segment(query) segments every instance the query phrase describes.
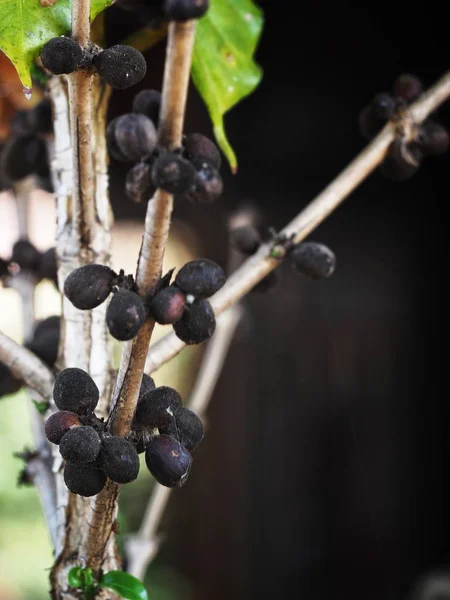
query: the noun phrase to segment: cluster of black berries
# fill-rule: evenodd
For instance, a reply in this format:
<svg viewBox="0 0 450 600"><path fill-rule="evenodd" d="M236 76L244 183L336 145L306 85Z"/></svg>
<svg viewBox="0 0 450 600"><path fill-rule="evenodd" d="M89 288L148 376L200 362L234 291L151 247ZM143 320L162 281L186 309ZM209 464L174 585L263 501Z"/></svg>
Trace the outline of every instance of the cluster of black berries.
<svg viewBox="0 0 450 600"><path fill-rule="evenodd" d="M156 387L152 379L144 375L133 425L132 437L135 441L138 453L145 452L145 459L147 467L158 482L167 487L181 487L186 482L192 463L191 453L203 439L204 431L202 420L191 410L182 406L181 396L172 388L165 386Z"/></svg>
<svg viewBox="0 0 450 600"><path fill-rule="evenodd" d="M157 323L164 324L172 324L176 335L187 344L198 344L208 339L213 335L216 325L214 311L206 298L210 297L224 285L226 277L222 268L213 261L206 259L198 259L186 263L179 271L175 278L174 283L165 287L152 297L149 304L149 311Z"/></svg>
<svg viewBox="0 0 450 600"><path fill-rule="evenodd" d="M442 154L448 150L449 142L448 130L434 119L430 117L419 126L415 128L415 135L413 140L407 142L400 136L392 144L385 159L380 167L380 171L384 177L393 181L403 181L408 179L416 173L426 156L434 156ZM394 83L392 93L381 93L376 95L368 106L366 106L360 114L358 120L361 133L368 141L377 135L389 120L401 119L407 114L407 106L419 97L423 89L421 81L413 75L405 74L398 77Z"/></svg>
<svg viewBox="0 0 450 600"><path fill-rule="evenodd" d="M150 23L156 20L176 21L181 22L199 18L205 14L209 6L209 0L116 0L116 5L125 10L135 11L143 22Z"/></svg>
<svg viewBox="0 0 450 600"><path fill-rule="evenodd" d="M53 247L42 253L27 239L20 239L13 245L11 257L5 260L0 258L0 279L8 286L8 278L13 277L20 273L26 273L33 277L37 282L46 279L50 280L57 286L57 268L56 249Z"/></svg>
<svg viewBox="0 0 450 600"><path fill-rule="evenodd" d="M132 277L124 275L122 271L118 274L108 267L100 264L89 264L76 269L66 278L64 285L64 294L77 309L84 310L91 310L103 303L113 291L113 297L107 308L106 319L109 331L114 338L121 341L129 340L135 337L147 318L147 311L144 301L136 292L136 288Z"/></svg>
<svg viewBox="0 0 450 600"><path fill-rule="evenodd" d="M23 345L31 351L43 361L48 367L53 368L56 362L60 335L60 316L51 316L37 323L34 330L32 338ZM0 362L0 397L15 393L22 387L23 382L13 376L9 368Z"/></svg>
<svg viewBox="0 0 450 600"><path fill-rule="evenodd" d="M136 163L127 174L125 185L127 196L136 202L147 200L152 196L156 188L160 188L180 198L183 197L195 203L213 203L221 194L224 187L219 172L221 164L220 152L213 142L201 134L195 133L184 136L181 148L171 152L157 146L157 131L161 102L161 94L157 90L143 89L135 96L132 106L132 112L116 117L107 126L107 143L110 156L118 161Z"/></svg>
<svg viewBox="0 0 450 600"><path fill-rule="evenodd" d="M144 78L147 68L144 56L133 47L125 45L116 45L104 50L94 47L84 49L74 40L69 37L62 36L50 39L42 48L40 57L43 65L49 72L56 75L69 74L80 68L89 68L97 71L100 77L114 89L126 89L136 84Z"/></svg>
<svg viewBox="0 0 450 600"><path fill-rule="evenodd" d="M53 132L51 102L46 98L30 110L18 111L12 120L10 136L0 148L0 189L8 189L15 183L29 176L34 174L37 187L50 192L54 189L51 180L45 136Z"/></svg>

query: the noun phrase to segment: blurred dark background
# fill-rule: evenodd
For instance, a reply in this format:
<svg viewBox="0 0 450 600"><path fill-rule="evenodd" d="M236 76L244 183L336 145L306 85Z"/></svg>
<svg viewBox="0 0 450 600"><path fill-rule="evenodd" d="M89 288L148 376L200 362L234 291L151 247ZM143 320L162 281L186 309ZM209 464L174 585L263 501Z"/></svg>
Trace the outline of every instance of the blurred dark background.
<svg viewBox="0 0 450 600"><path fill-rule="evenodd" d="M191 583L194 600L299 597L306 600L407 599L417 579L432 569L445 568L449 561L449 412L447 394L443 393L444 356L438 334L446 335L447 313L439 289L447 257L448 156L427 160L410 182L390 183L377 172L370 176L310 238L328 244L338 256L335 276L323 282L306 282L283 264L280 288L267 295L252 294L245 301L248 315L227 360L209 412L209 433L197 452L189 485L173 494L163 525L166 538L158 562L175 568ZM262 3L267 22L256 57L265 74L260 88L226 117L227 131L239 158L239 174L233 178L224 164L225 193L219 204L211 206L176 205L175 218L191 224L197 231L204 255L226 265L228 214L249 198L260 208L267 226L281 227L304 207L365 146L357 128L357 115L376 93L390 89L396 76L407 71L420 76L427 88L448 69L448 31L434 4L416 9L408 3ZM142 219L146 208L123 200L123 166L112 164L113 206L117 219ZM185 130L212 133L204 105L192 87ZM164 51L163 43L148 53L149 73L139 87L161 86ZM137 88L112 96L111 117L128 110ZM107 24L113 39L117 16L112 10ZM439 112L444 123L450 125L448 105Z"/></svg>

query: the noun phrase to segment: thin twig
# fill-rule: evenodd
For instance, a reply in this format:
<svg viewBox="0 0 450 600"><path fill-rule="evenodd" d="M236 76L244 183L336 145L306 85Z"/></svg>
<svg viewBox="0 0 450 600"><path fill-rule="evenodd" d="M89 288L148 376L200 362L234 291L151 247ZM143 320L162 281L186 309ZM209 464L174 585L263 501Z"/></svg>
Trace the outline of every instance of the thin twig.
<svg viewBox="0 0 450 600"><path fill-rule="evenodd" d="M181 146L185 110L195 29L195 22L189 21L185 23L170 23L169 29L162 95L162 103L160 121L159 142L161 146L172 149ZM112 432L116 435L125 436L130 430L135 411L144 368L154 324L150 317L133 340L125 344L113 397L114 406L109 421ZM173 205L173 197L159 188L148 204L144 232L138 264L136 282L140 294L145 297L155 288L161 277L163 258L168 236ZM82 552L91 568L97 570L101 567L104 551L113 528L119 485L109 482L103 491L91 501L88 519L90 525L82 542Z"/></svg>
<svg viewBox="0 0 450 600"><path fill-rule="evenodd" d="M336 209L343 201L383 160L390 145L395 138L397 126L390 122L359 155L301 212L280 232L288 236L293 235L296 243L302 241ZM260 281L280 264L269 256L271 243L261 245L256 254L243 263L241 267L230 276L226 283L210 300L216 315L220 314L234 303L238 301ZM418 125L432 112L450 96L450 71L418 99L409 109L409 117ZM172 331L150 347L147 358L145 372L151 374L176 355L186 346ZM408 129L411 135L413 130Z"/></svg>
<svg viewBox="0 0 450 600"><path fill-rule="evenodd" d="M207 346L202 361L194 386L190 394L187 406L192 410L204 421L206 410L212 398L213 393L224 364L231 343L243 313L241 306L237 303L218 318L215 334ZM129 560L128 572L141 580L144 576L148 566L159 550L160 540L157 534L163 514L170 496L172 489L155 482L139 532L128 540L126 547L127 556Z"/></svg>

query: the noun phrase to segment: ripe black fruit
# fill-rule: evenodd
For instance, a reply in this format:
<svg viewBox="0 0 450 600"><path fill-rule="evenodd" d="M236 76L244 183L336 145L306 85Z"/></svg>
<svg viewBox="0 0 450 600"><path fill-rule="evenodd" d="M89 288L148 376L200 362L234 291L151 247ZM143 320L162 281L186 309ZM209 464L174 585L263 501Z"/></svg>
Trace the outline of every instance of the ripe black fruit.
<svg viewBox="0 0 450 600"><path fill-rule="evenodd" d="M112 87L118 89L125 89L134 85L141 81L146 74L147 66L144 56L137 50L130 46L122 45L115 45L99 53L94 59L94 64L101 78Z"/></svg>
<svg viewBox="0 0 450 600"><path fill-rule="evenodd" d="M197 158L207 162L216 169L220 169L221 163L221 155L216 145L207 137L199 133L187 134L183 143L185 151L189 159Z"/></svg>
<svg viewBox="0 0 450 600"><path fill-rule="evenodd" d="M211 306L207 300L198 300L187 306L183 314L182 318L173 324L174 331L179 338L188 345L200 343L210 338L213 334L215 330L216 324L214 313Z"/></svg>
<svg viewBox="0 0 450 600"><path fill-rule="evenodd" d="M138 476L140 464L138 454L133 444L126 439L114 436L103 440L101 447L100 458L100 465L106 476L117 483L125 484L135 480Z"/></svg>
<svg viewBox="0 0 450 600"><path fill-rule="evenodd" d="M39 274L40 278L44 279L48 279L52 281L57 285L57 265L56 248L55 247L49 249L41 255L40 259L39 270Z"/></svg>
<svg viewBox="0 0 450 600"><path fill-rule="evenodd" d="M71 73L76 70L83 60L83 51L79 44L70 38L66 37L57 37L50 40L42 47L41 54L41 60L43 65L47 70L56 75Z"/></svg>
<svg viewBox="0 0 450 600"><path fill-rule="evenodd" d="M114 277L116 277L116 273L106 266L97 264L91 264L75 269L66 279L64 285L64 294L76 308L83 310L89 310L95 308L105 301L112 290Z"/></svg>
<svg viewBox="0 0 450 600"><path fill-rule="evenodd" d="M12 138L5 144L1 155L0 168L2 177L11 182L15 182L23 179L29 175L38 172L47 162L47 153L45 143L42 139L34 135L23 135Z"/></svg>
<svg viewBox="0 0 450 600"><path fill-rule="evenodd" d="M151 314L157 323L162 324L171 324L180 319L183 313L186 301L186 297L182 290L175 286L171 285L163 289L152 298L150 302L149 309Z"/></svg>
<svg viewBox="0 0 450 600"><path fill-rule="evenodd" d="M53 121L51 101L47 97L40 102L31 110L27 112L27 122L30 132L45 134L53 132Z"/></svg>
<svg viewBox="0 0 450 600"><path fill-rule="evenodd" d="M309 277L316 280L331 276L335 269L336 261L334 253L326 246L320 243L310 241L300 243L294 247L288 255L296 270Z"/></svg>
<svg viewBox="0 0 450 600"><path fill-rule="evenodd" d="M147 392L142 398L137 407L136 414L136 421L139 425L151 428L155 428L170 424L173 421L175 412L182 406L181 396L172 388L165 386L160 386L151 391Z"/></svg>
<svg viewBox="0 0 450 600"><path fill-rule="evenodd" d="M95 429L89 426L82 426L69 429L62 437L59 444L60 455L66 460L74 463L85 464L95 461L100 453L101 441L99 436Z"/></svg>
<svg viewBox="0 0 450 600"><path fill-rule="evenodd" d="M388 120L392 119L395 113L396 107L396 101L390 94L382 93L374 97L372 101L359 115L358 122L360 131L365 138L369 140L373 138L384 127Z"/></svg>
<svg viewBox="0 0 450 600"><path fill-rule="evenodd" d="M230 241L233 246L243 254L247 255L251 255L255 253L261 244L261 237L257 229L251 225L245 225L247 226L242 226L235 229L230 232Z"/></svg>
<svg viewBox="0 0 450 600"><path fill-rule="evenodd" d="M71 428L80 426L81 424L80 420L77 414L67 411L58 411L50 416L45 423L45 435L49 441L57 445L59 444L62 438Z"/></svg>
<svg viewBox="0 0 450 600"><path fill-rule="evenodd" d="M208 9L209 5L209 0L163 0L163 12L168 20L183 22L192 19L196 19L204 15Z"/></svg>
<svg viewBox="0 0 450 600"><path fill-rule="evenodd" d="M226 280L226 276L222 268L216 263L208 259L198 259L186 263L180 270L176 276L175 280L175 284L187 294L191 294L197 298L206 298L211 296L223 286Z"/></svg>
<svg viewBox="0 0 450 600"><path fill-rule="evenodd" d="M65 410L73 412L80 415L84 415L94 411L99 399L99 391L93 379L84 370L77 368L67 368L60 372L56 378L53 392L53 396L56 406L61 410Z"/></svg>
<svg viewBox="0 0 450 600"><path fill-rule="evenodd" d="M192 452L199 444L202 440L204 436L204 429L203 424L199 417L191 410L183 407L178 410L175 414L175 419L169 424L159 429L160 433L170 435L176 439L188 450Z"/></svg>
<svg viewBox="0 0 450 600"><path fill-rule="evenodd" d="M159 117L161 102L161 94L159 91L151 89L143 89L134 97L132 105L132 112L145 115L152 120L155 125L157 125L159 121Z"/></svg>
<svg viewBox="0 0 450 600"><path fill-rule="evenodd" d="M403 74L397 78L394 84L393 88L393 92L394 96L402 99L407 102L411 102L420 96L422 92L423 88L422 83L416 76L409 74Z"/></svg>
<svg viewBox="0 0 450 600"><path fill-rule="evenodd" d="M59 336L60 328L60 316L51 316L38 322L35 327L33 335L33 339L38 339L41 335L53 330L57 330Z"/></svg>
<svg viewBox="0 0 450 600"><path fill-rule="evenodd" d="M25 347L31 351L47 365L51 368L55 365L57 359L60 333L59 328L53 328L40 334L25 345Z"/></svg>
<svg viewBox="0 0 450 600"><path fill-rule="evenodd" d="M155 389L155 383L153 379L148 375L144 373L143 375L141 384L139 394L138 402L140 402L143 397L146 393Z"/></svg>
<svg viewBox="0 0 450 600"><path fill-rule="evenodd" d="M145 455L146 464L149 470L158 482L167 487L181 487L186 481L190 471L192 463L192 458L188 450L182 446L179 442L170 436L166 435L160 435L155 437L147 444Z"/></svg>
<svg viewBox="0 0 450 600"><path fill-rule="evenodd" d="M116 118L108 124L107 133L107 138L108 150L113 157L124 162L135 162L140 160L150 154L156 146L157 140L157 136L155 127L152 121L146 115L129 113Z"/></svg>
<svg viewBox="0 0 450 600"><path fill-rule="evenodd" d="M106 475L95 464L87 465L85 464L81 465L70 462L66 462L64 470L64 480L67 487L72 493L87 497L93 496L99 493L104 487L106 483Z"/></svg>
<svg viewBox="0 0 450 600"><path fill-rule="evenodd" d="M151 170L151 166L146 162L139 162L128 171L125 182L125 191L128 197L133 201L138 203L148 201L152 196L155 189L152 183L150 174Z"/></svg>
<svg viewBox="0 0 450 600"><path fill-rule="evenodd" d="M396 139L391 145L387 155L380 167L380 173L389 180L399 182L408 180L416 173L420 166L423 158L423 154L419 146L412 144L408 145L401 139Z"/></svg>
<svg viewBox="0 0 450 600"><path fill-rule="evenodd" d="M114 338L121 341L129 340L136 336L139 330L145 322L147 314L143 300L137 293L128 290L120 289L113 297L108 307L106 314L106 320L109 331Z"/></svg>
<svg viewBox="0 0 450 600"><path fill-rule="evenodd" d="M428 155L439 155L447 152L449 145L449 134L446 128L439 124L431 120L427 120L422 124L417 142L421 151Z"/></svg>
<svg viewBox="0 0 450 600"><path fill-rule="evenodd" d="M24 239L16 242L13 247L12 251L11 262L17 263L20 266L21 270L32 272L37 272L39 268L41 258L41 254L32 243Z"/></svg>
<svg viewBox="0 0 450 600"><path fill-rule="evenodd" d="M223 190L223 181L217 169L212 164L201 158L192 158L192 164L196 172L193 190L186 194L187 199L194 203L201 204L207 204L215 202L220 196Z"/></svg>
<svg viewBox="0 0 450 600"><path fill-rule="evenodd" d="M0 362L0 397L12 394L16 392L22 387L23 383L12 375L11 370L7 366Z"/></svg>
<svg viewBox="0 0 450 600"><path fill-rule="evenodd" d="M155 161L152 168L151 175L153 183L157 188L161 188L167 192L173 194L183 194L191 190L193 187L196 176L196 172L191 163L180 156L170 152L162 152Z"/></svg>

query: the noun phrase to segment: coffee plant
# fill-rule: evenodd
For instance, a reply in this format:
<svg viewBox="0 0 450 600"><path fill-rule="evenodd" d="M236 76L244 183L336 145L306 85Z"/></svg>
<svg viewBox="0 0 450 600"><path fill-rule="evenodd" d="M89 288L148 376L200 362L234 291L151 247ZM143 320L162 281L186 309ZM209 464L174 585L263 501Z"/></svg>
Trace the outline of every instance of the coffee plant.
<svg viewBox="0 0 450 600"><path fill-rule="evenodd" d="M136 93L128 111L107 123L106 115L111 91L131 88L141 81L152 63L128 41L105 48L101 22L111 0L23 0L21 11L13 12L0 2L0 47L14 64L26 95L33 100L29 110L17 111L1 149L0 180L3 189L11 190L20 206L30 185L54 192L57 205L57 245L41 254L28 239L25 227L8 255L0 259L1 284L18 290L24 309L25 342L20 346L0 332L0 396L9 395L26 385L34 401L36 449L22 454L25 461L22 479L38 488L54 551L54 563L50 576L51 597L55 600L82 598L148 598L140 579L154 553L156 529L141 531L139 551L127 546L125 572L116 544L116 519L121 487L137 479L140 467L139 453L157 483L149 507L166 503L169 491L188 484L194 455L204 436L202 416L207 397L198 406L186 405L177 390L156 385L150 375L189 344L229 344L220 327L231 330L238 323L229 319L244 294L275 288L282 260L302 275L318 281L333 275L337 258L323 243L305 239L377 166L389 180L402 181L412 177L425 159L448 150L448 133L433 113L450 94L449 74L424 93L421 82L411 74L399 75L390 92L377 93L358 116L360 131L370 145L314 200L280 232L262 232L250 221L230 229L230 246L240 255L240 266L227 277L223 268L207 258L193 259L176 272L161 272L174 203L212 204L222 195L222 153L233 173L237 173L237 158L224 130L224 114L258 86L262 74L253 57L263 24L262 11L250 0L116 0L119 10L133 11L142 28L134 37L150 51L155 29L167 43L163 90L145 89ZM109 157L129 165L122 191L131 202L148 203L136 273L115 272L110 265L111 223L107 174ZM190 75L212 119L215 141L190 130L184 118ZM52 281L62 294L62 314L36 323L32 308L33 289L42 278ZM123 343L119 371L112 372L108 335ZM156 343L150 344L155 323L172 326L168 334ZM218 363L207 368L217 374Z"/></svg>

